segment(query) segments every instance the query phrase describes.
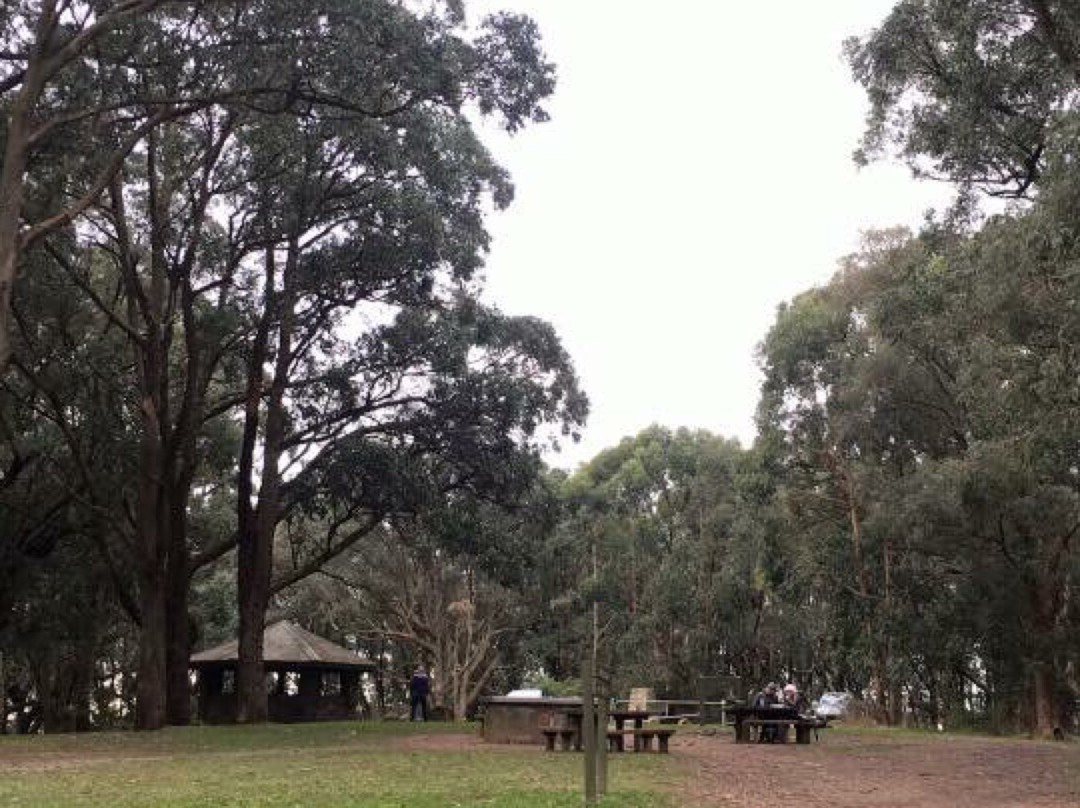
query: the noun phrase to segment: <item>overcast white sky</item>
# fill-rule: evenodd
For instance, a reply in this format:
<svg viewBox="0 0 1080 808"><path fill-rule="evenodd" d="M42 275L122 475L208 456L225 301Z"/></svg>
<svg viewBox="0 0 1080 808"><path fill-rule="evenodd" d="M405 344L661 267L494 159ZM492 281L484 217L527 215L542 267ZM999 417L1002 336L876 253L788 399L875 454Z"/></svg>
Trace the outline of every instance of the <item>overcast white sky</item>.
<svg viewBox="0 0 1080 808"><path fill-rule="evenodd" d="M538 315L553 323L572 355L593 408L583 442L549 459L554 465L571 467L650 424L701 427L751 443L760 375L753 357L781 302L831 276L838 258L854 249L864 229L899 224L917 225L926 209L947 204L947 187L913 182L905 168L892 163L858 171L851 161L867 106L840 55L843 38L870 30L890 9L893 0L775 0L766 4L717 0L471 0L470 16L501 8L527 12L540 24L548 53L558 65L559 87L550 108L552 121L508 139L495 134L486 140L514 176L518 195L513 207L490 220L494 243L488 266L488 297L509 313Z"/></svg>

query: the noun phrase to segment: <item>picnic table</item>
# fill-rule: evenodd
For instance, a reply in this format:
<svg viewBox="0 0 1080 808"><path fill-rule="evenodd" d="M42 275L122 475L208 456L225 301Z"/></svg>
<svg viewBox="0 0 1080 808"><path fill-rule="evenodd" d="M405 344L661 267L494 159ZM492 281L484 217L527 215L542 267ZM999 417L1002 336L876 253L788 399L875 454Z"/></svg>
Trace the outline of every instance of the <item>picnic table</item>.
<svg viewBox="0 0 1080 808"><path fill-rule="evenodd" d="M652 738L657 736L660 751L667 752L667 739L673 731L667 730L658 735L657 730L644 728L644 721L650 716L650 712L646 710L614 710L609 713L609 717L615 724L615 730L607 732L607 739L613 751L621 752L625 751L625 736L630 733L634 739L633 747L635 752L648 751L651 747ZM627 722L632 722L633 727L629 729L624 728Z"/></svg>
<svg viewBox="0 0 1080 808"><path fill-rule="evenodd" d="M751 741L751 730L756 727L763 731L768 727L777 727L779 739L782 741L786 738L788 727L795 726L796 742L800 744L810 744L810 732L825 725L815 717L801 714L795 707L784 704L775 704L761 707L747 706L734 707L730 711L734 721L736 743L747 743Z"/></svg>
<svg viewBox="0 0 1080 808"><path fill-rule="evenodd" d="M617 733L624 733L625 722L632 721L634 730L641 730L645 721L650 715L650 711L636 710L615 710L608 713L609 720L614 721ZM584 712L579 706L561 711L566 717L576 733L577 743L576 748L580 748L581 730ZM599 714L594 712L594 717Z"/></svg>
<svg viewBox="0 0 1080 808"><path fill-rule="evenodd" d="M645 720L650 716L650 712L646 710L615 710L609 712L609 718L614 721L617 731L623 731L624 726L627 721L633 721L633 729L641 729Z"/></svg>
<svg viewBox="0 0 1080 808"><path fill-rule="evenodd" d="M644 728L644 722L652 714L646 710L614 710L609 713L609 719L615 723L615 729L606 731L606 739L613 751L621 752L626 750L625 736L630 735L634 738L633 747L635 752L649 751L652 747L652 739L656 738L659 752L667 752L667 743L674 730L665 728ZM571 748L580 751L582 747L582 725L585 711L579 707L572 707L558 711L567 718L568 727L562 730L550 729L543 730L549 751L554 749L556 737L562 738L563 748ZM629 722L633 727L626 727Z"/></svg>

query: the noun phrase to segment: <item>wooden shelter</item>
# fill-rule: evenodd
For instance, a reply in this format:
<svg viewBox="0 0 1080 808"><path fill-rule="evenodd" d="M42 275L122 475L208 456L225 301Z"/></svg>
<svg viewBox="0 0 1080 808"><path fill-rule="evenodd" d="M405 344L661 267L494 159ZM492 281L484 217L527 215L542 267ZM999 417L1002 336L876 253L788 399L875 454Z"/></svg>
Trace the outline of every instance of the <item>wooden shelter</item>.
<svg viewBox="0 0 1080 808"><path fill-rule="evenodd" d="M264 633L264 660L268 697L268 714L271 721L288 722L343 720L356 717L358 704L361 698L360 677L363 672L375 669L373 663L340 646L307 631L292 621L280 620L266 627ZM238 640L233 640L193 655L189 664L197 672L198 714L204 723L234 723L237 715L236 676L238 656Z"/></svg>

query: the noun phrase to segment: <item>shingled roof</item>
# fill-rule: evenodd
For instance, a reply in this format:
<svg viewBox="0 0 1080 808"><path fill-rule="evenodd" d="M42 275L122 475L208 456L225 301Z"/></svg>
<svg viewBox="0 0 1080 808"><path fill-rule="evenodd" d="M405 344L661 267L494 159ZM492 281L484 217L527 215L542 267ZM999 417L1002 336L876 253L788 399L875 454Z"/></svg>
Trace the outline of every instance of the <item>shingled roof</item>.
<svg viewBox="0 0 1080 808"><path fill-rule="evenodd" d="M264 663L273 665L290 664L308 667L321 667L333 669L370 669L375 666L368 660L304 629L292 621L280 620L266 627L264 631ZM232 640L218 646L193 655L191 659L192 666L199 667L206 665L236 663L238 658L238 640Z"/></svg>

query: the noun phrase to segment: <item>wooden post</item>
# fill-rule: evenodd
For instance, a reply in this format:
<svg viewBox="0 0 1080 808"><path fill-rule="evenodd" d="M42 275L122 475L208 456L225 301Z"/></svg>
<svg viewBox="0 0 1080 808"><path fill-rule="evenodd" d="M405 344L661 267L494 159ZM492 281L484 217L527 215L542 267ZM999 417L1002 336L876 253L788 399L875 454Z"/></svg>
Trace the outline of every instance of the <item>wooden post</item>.
<svg viewBox="0 0 1080 808"><path fill-rule="evenodd" d="M608 755L608 743L607 736L608 714L607 689L602 683L599 690L598 710L596 724L598 738L597 747L597 793L602 796L607 793Z"/></svg>
<svg viewBox="0 0 1080 808"><path fill-rule="evenodd" d="M583 712L581 730L584 748L585 806L593 806L597 805L597 793L596 770L597 756L596 741L597 731L594 707L594 700L593 662L591 653L587 653L582 675L583 693Z"/></svg>

